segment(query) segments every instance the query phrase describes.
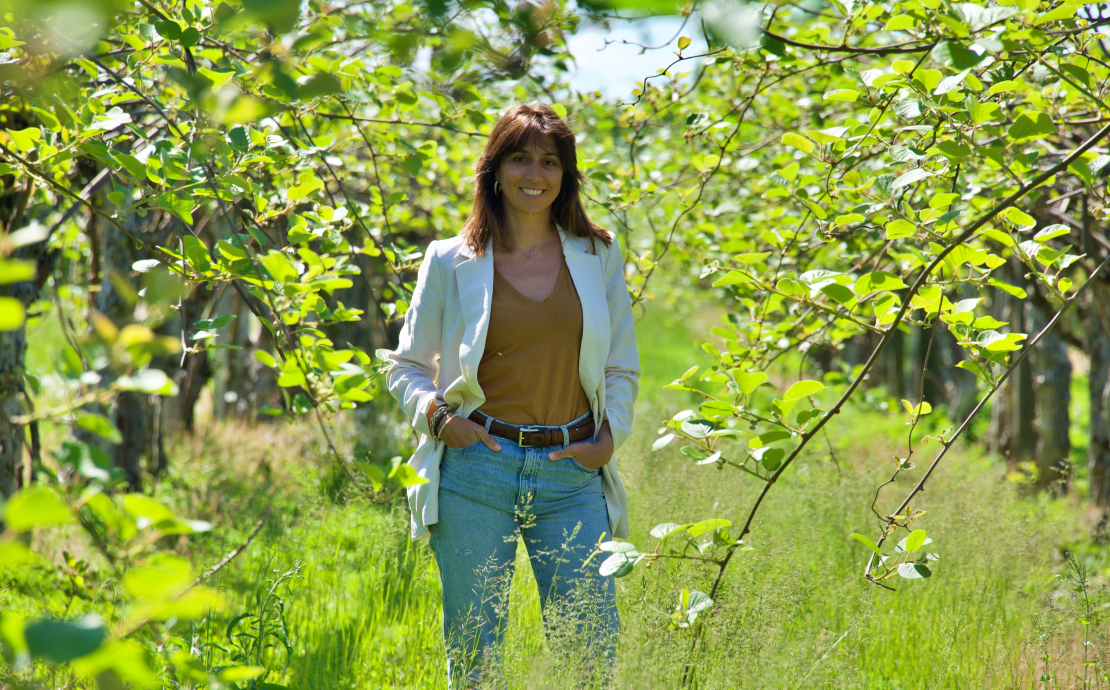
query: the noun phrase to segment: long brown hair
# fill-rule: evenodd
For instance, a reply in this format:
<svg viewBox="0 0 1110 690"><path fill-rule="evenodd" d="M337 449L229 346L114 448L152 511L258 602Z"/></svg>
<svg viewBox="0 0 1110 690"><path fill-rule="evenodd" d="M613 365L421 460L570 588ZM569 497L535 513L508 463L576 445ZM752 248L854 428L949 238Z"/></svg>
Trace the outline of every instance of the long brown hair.
<svg viewBox="0 0 1110 690"><path fill-rule="evenodd" d="M574 132L550 106L539 103L530 105L517 105L506 112L495 125L476 167L473 208L460 233L469 248L477 255L483 255L490 238L501 247L507 247L508 234L504 219L504 199L493 190L497 171L504 157L550 135L555 141L563 172L561 189L551 208L551 218L571 235L601 239L608 246L612 241L611 235L590 221L580 197L580 190L585 178L578 168Z"/></svg>

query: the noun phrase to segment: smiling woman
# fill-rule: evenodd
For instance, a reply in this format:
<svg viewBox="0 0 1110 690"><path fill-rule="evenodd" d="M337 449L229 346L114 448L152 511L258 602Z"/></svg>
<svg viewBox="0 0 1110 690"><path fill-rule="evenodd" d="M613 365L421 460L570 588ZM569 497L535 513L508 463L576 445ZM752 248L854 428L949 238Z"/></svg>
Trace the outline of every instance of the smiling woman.
<svg viewBox="0 0 1110 690"><path fill-rule="evenodd" d="M589 221L581 200L574 134L549 106L522 104L500 118L476 167L474 208L458 237L429 245L388 375L389 387L423 438L409 463L426 482L409 488L413 537L430 536L442 580L445 640L450 684L470 685L494 669L505 623L504 611L518 541L524 541L538 586L546 623L570 617L582 639L571 667L604 676L609 669L619 628L613 580L585 564L594 544L606 537L628 537L627 499L612 455L629 436L640 368L621 254L612 236Z"/></svg>

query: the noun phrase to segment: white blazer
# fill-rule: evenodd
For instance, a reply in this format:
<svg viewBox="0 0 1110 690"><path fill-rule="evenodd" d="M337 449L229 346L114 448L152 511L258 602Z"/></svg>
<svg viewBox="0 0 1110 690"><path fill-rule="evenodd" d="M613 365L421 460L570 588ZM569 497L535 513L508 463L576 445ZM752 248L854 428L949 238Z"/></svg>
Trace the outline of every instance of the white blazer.
<svg viewBox="0 0 1110 690"><path fill-rule="evenodd" d="M429 525L438 522L439 465L446 444L431 439L426 414L429 405L438 395L458 414L466 416L486 402L477 377L488 331L494 282L492 242L483 256L475 256L460 237L432 242L426 252L396 349L386 357L391 363L386 384L422 437L408 464L428 482L408 487L412 539L427 537ZM566 262L582 304L583 326L579 365L581 386L588 397L596 428L608 419L616 451L630 436L640 371L631 304L625 283L623 258L615 240L609 247L599 240L568 235L560 228ZM629 537L628 504L614 459L602 467L603 486L612 537Z"/></svg>

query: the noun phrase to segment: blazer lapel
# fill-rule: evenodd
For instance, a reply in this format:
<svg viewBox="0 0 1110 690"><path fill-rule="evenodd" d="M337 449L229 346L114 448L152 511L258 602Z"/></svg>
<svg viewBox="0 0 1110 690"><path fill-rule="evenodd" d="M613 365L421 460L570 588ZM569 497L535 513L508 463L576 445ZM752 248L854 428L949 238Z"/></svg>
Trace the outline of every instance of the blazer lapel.
<svg viewBox="0 0 1110 690"><path fill-rule="evenodd" d="M463 378L473 393L481 399L485 398L477 379L478 369L484 350L492 304L494 273L492 246L488 246L484 255L478 257L470 253L470 258L456 265L455 274L464 326L464 332L459 354L460 370Z"/></svg>
<svg viewBox="0 0 1110 690"><path fill-rule="evenodd" d="M610 324L601 259L596 254L588 253L590 242L588 238L569 236L560 228L564 243L564 256L581 303L583 318L583 331L580 352L579 370L581 383L595 410L598 410L597 391L603 376L610 343Z"/></svg>

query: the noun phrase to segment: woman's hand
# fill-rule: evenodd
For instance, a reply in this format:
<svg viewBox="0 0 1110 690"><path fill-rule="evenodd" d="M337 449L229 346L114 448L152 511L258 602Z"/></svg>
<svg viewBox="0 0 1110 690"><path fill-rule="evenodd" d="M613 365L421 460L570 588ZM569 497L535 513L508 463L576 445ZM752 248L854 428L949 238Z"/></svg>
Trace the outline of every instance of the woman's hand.
<svg viewBox="0 0 1110 690"><path fill-rule="evenodd" d="M549 459L553 461L569 457L575 459L578 463L587 468L596 470L608 463L613 455L614 443L608 421L603 424L595 442L581 442L569 445L560 450L549 453Z"/></svg>
<svg viewBox="0 0 1110 690"><path fill-rule="evenodd" d="M502 446L488 433L484 427L464 417L452 413L442 425L439 438L445 443L447 447L453 449L464 448L480 441L493 451L500 451Z"/></svg>

